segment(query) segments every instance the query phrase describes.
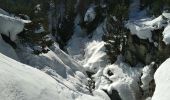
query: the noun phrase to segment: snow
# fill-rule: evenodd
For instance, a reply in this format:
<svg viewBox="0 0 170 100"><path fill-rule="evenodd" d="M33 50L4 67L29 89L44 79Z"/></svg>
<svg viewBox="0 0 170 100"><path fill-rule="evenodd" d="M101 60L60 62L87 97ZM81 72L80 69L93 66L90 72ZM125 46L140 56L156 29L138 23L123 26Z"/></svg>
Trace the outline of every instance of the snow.
<svg viewBox="0 0 170 100"><path fill-rule="evenodd" d="M94 7L92 7L88 8L88 10L86 12L84 19L85 22L92 22L96 17L96 13Z"/></svg>
<svg viewBox="0 0 170 100"><path fill-rule="evenodd" d="M166 43L164 44L168 44L166 45L170 44L170 24L164 29L163 34L163 41Z"/></svg>
<svg viewBox="0 0 170 100"><path fill-rule="evenodd" d="M93 92L93 94L97 94L99 96L104 98L104 100L109 100L107 96L101 91L106 90L110 95L113 89L117 91L118 91L119 95L122 99L123 100L137 100L141 94L140 94L139 90L140 86L138 83L140 79L141 73L142 73L141 68L132 68L126 64L122 62L121 57L119 59L116 64L111 65L107 65L109 64L107 56L105 52L105 43L102 39L102 37L105 32L104 30L106 25L105 21L101 24L91 33L89 34L91 35L90 39L77 23L79 23L81 17L77 17L75 21L75 29L74 33L72 37L69 41L67 46L66 47L67 50L69 55L70 55L79 63L84 67L86 71L89 71L95 73L92 77L92 78L95 82L95 88ZM109 76L107 72L109 71L110 69L113 74L114 75Z"/></svg>
<svg viewBox="0 0 170 100"><path fill-rule="evenodd" d="M26 23L30 23L30 21L28 20L23 20L17 17L13 17L6 15L0 13L0 25L1 23L0 29L0 33L10 37L12 41L16 40L16 35L22 31L24 27L25 22Z"/></svg>
<svg viewBox="0 0 170 100"><path fill-rule="evenodd" d="M82 73L84 72L82 68L79 64L78 64L66 54L58 48L56 44L53 47L54 51L50 51L49 53L38 56L27 54L26 53L30 50L26 49L27 52L20 51L19 57L23 57L22 61L23 60L27 60L26 61L35 66L30 66L23 64L0 53L0 96L2 100L57 100L70 100L78 100L82 99L86 100L87 98L90 100L110 100L108 99L102 99L107 97L106 95L98 93L94 94L94 96L88 95L89 93L86 86L87 81L86 77L87 76ZM43 68L39 68L42 70L38 70L38 66L45 67ZM33 67L37 67L37 68L33 68Z"/></svg>
<svg viewBox="0 0 170 100"><path fill-rule="evenodd" d="M170 19L170 13L163 12L162 14L165 18Z"/></svg>
<svg viewBox="0 0 170 100"><path fill-rule="evenodd" d="M156 88L154 94L152 98L152 100L169 100L170 96L170 83L169 85L170 81L170 72L169 74L170 70L169 66L170 64L170 58L169 58L164 62L162 63L155 73L154 77L156 85Z"/></svg>
<svg viewBox="0 0 170 100"><path fill-rule="evenodd" d="M77 61L81 64L83 65L83 66L86 70L87 71L93 72L97 72L97 70L101 67L105 67L107 64L106 59L105 46L105 42L102 41L102 37L104 33L103 28L105 24L106 23L103 23L100 25L98 27L94 32L90 33L92 36L92 38L89 38L86 34L77 23L80 21L79 17L77 17L77 19L75 21L75 31L71 39L70 39L68 44L67 47L66 47L69 54L70 55Z"/></svg>
<svg viewBox="0 0 170 100"><path fill-rule="evenodd" d="M0 8L0 13L6 15L8 15L9 17L10 14L4 10Z"/></svg>
<svg viewBox="0 0 170 100"><path fill-rule="evenodd" d="M81 54L83 51L85 44L88 40L88 37L87 39L86 34L84 30L80 28L82 27L79 26L79 23L81 19L80 20L80 15L77 15L74 22L75 26L74 24L74 33L70 40L69 41L66 48L68 52L69 55L74 56Z"/></svg>
<svg viewBox="0 0 170 100"><path fill-rule="evenodd" d="M154 73L154 69L153 68L154 62L151 63L151 64L144 67L142 71L143 71L143 76L142 74L141 81L142 83L141 88L144 90L142 91L147 91L149 88L149 84L153 79Z"/></svg>
<svg viewBox="0 0 170 100"><path fill-rule="evenodd" d="M139 92L139 85L138 83L141 72L140 73L140 68L132 68L126 64L122 62L119 63L106 66L102 71L102 69L97 73L94 75L93 76L96 82L95 85L96 89L107 90L109 94L111 94L113 89L117 91L118 91L119 95L120 96L122 100L137 100L137 99L141 94ZM109 70L112 74L113 75L109 75L108 72Z"/></svg>
<svg viewBox="0 0 170 100"><path fill-rule="evenodd" d="M97 41L93 41L89 43L88 43L85 48L85 53L84 57L85 55L84 66L86 69L86 70L94 72L97 72L98 71L100 67L105 67L106 63L103 58L104 57L106 56L106 53L104 52L105 48L104 49L105 42L101 41L102 42Z"/></svg>
<svg viewBox="0 0 170 100"><path fill-rule="evenodd" d="M105 42L102 41L102 37L104 33L104 31L103 29L105 25L105 22L104 22L98 26L96 30L89 34L93 36L90 39L87 35L87 34L79 25L80 20L81 20L79 15L78 15L75 20L75 28L74 33L72 37L69 41L67 46L66 47L67 50L69 55L70 55L79 63L84 67L86 71L95 72L100 68L98 67L105 67L107 63L106 60L105 45L104 47Z"/></svg>
<svg viewBox="0 0 170 100"><path fill-rule="evenodd" d="M20 45L19 49L17 51L18 56L21 61L22 62L26 64L30 65L33 67L40 69L48 74L57 80L61 83L73 90L76 91L80 91L84 93L88 93L88 91L86 88L87 79L86 78L85 72L82 66L80 65L68 55L59 48L57 44L54 44L51 48L47 48L51 51L47 52L49 53L37 55L32 54L32 49L28 47L26 48Z"/></svg>
<svg viewBox="0 0 170 100"><path fill-rule="evenodd" d="M130 29L130 31L132 35L136 35L141 39L149 39L150 42L153 42L152 37L152 31L156 29L160 29L166 26L166 22L168 21L164 20L162 15L160 15L160 16L154 19L146 18L147 19L133 20L132 22L132 20L128 22L125 26L129 29Z"/></svg>
<svg viewBox="0 0 170 100"><path fill-rule="evenodd" d="M61 84L54 79L43 72L41 72L41 71L26 65L20 63L3 55L0 53L0 96L2 100L56 100L57 97L57 100L75 100L76 95L78 95L78 94L72 91Z"/></svg>
<svg viewBox="0 0 170 100"><path fill-rule="evenodd" d="M105 99L101 99L101 98L97 96L92 96L94 97L87 95L83 95L79 97L75 100L103 100Z"/></svg>
<svg viewBox="0 0 170 100"><path fill-rule="evenodd" d="M35 7L35 11L33 12L38 13L41 11L41 5L39 4L38 3Z"/></svg>

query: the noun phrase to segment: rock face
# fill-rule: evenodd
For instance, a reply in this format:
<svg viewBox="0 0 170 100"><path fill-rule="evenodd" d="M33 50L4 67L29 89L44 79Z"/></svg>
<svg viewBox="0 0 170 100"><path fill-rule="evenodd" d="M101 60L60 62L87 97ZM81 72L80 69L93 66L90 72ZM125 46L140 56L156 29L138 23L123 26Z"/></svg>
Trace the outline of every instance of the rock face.
<svg viewBox="0 0 170 100"><path fill-rule="evenodd" d="M125 54L124 56L126 61L132 65L136 65L139 61L140 62L146 65L152 63L150 62L155 61L159 64L168 58L170 54L170 50L169 52L170 47L169 45L165 45L165 43L161 40L163 39L162 35L163 29L159 29L152 31L153 35L152 38L154 42L149 42L149 40L147 40L141 39L134 35L127 35L128 39L127 37L127 45L126 50L124 54ZM135 59L137 60L134 60Z"/></svg>

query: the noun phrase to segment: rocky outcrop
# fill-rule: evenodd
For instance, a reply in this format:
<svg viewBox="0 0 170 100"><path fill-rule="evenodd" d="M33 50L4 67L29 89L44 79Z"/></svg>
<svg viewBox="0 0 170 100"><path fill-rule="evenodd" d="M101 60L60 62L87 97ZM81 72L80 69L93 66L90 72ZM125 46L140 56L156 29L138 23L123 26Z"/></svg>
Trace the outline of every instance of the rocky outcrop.
<svg viewBox="0 0 170 100"><path fill-rule="evenodd" d="M136 65L139 61L140 62L146 65L147 65L154 61L155 62L159 64L165 60L170 56L170 50L169 52L170 47L169 45L165 45L165 43L161 40L163 39L162 35L163 29L159 29L152 31L152 33L153 34L152 38L154 42L149 42L149 40L139 39L141 38L139 38L135 35L128 34L127 37L128 37L127 40L127 44L126 49L124 54L125 59L128 63L132 65Z"/></svg>

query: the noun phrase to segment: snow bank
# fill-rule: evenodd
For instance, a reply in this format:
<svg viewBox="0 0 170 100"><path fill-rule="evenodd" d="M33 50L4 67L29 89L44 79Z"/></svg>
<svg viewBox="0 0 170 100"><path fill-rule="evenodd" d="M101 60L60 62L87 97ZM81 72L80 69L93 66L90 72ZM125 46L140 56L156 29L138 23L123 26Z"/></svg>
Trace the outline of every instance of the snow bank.
<svg viewBox="0 0 170 100"><path fill-rule="evenodd" d="M169 69L170 62L170 58L168 59L162 64L161 65L157 70L155 73L154 77L156 85L156 88L154 94L152 98L152 100L169 100L170 96L170 83L169 85L170 81L170 67Z"/></svg>
<svg viewBox="0 0 170 100"><path fill-rule="evenodd" d="M25 22L26 23L30 23L31 22L27 20L23 20L17 17L13 17L8 15L3 15L5 14L0 13L0 25L1 23L0 28L0 33L10 37L12 41L16 40L16 35L22 31L24 27Z"/></svg>
<svg viewBox="0 0 170 100"><path fill-rule="evenodd" d="M75 100L75 98L82 94L70 89L62 84L58 82L54 79L43 72L41 72L41 71L26 65L20 63L3 55L0 52L0 94L1 100L57 100Z"/></svg>

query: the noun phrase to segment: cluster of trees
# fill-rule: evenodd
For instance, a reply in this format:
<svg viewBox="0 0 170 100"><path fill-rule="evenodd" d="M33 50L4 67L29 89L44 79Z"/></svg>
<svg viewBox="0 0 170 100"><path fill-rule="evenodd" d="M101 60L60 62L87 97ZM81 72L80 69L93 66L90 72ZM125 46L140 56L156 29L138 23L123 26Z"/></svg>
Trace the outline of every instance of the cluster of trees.
<svg viewBox="0 0 170 100"><path fill-rule="evenodd" d="M105 48L106 46L106 52L109 58L111 63L114 63L117 59L118 55L123 54L126 46L127 36L126 36L129 31L124 27L124 20L125 22L128 18L128 14L130 2L130 0L116 0L112 1L110 0L108 3L107 11L107 15L106 17L107 19L105 33L103 37L103 39L106 43Z"/></svg>

